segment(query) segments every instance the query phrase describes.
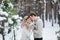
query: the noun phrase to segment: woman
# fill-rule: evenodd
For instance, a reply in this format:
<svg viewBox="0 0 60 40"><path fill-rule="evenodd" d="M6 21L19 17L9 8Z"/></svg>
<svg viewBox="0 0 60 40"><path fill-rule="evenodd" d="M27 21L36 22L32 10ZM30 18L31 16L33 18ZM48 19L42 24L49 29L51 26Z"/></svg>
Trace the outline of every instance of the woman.
<svg viewBox="0 0 60 40"><path fill-rule="evenodd" d="M34 40L33 35L33 33L30 25L31 23L32 22L28 19L26 18L29 16L25 16L21 26L22 26L22 35L21 40Z"/></svg>

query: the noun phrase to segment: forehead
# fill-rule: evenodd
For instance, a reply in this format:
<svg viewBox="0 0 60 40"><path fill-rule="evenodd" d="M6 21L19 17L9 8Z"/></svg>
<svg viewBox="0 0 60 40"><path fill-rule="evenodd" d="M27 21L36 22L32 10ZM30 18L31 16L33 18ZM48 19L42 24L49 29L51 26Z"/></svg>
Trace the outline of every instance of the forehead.
<svg viewBox="0 0 60 40"><path fill-rule="evenodd" d="M31 17L35 16L33 15L31 16L29 17Z"/></svg>

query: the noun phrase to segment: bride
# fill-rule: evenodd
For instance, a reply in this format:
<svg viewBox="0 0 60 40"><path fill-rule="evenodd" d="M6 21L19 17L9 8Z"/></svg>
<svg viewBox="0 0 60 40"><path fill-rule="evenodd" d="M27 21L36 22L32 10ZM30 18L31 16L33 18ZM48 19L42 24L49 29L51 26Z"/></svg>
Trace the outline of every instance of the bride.
<svg viewBox="0 0 60 40"><path fill-rule="evenodd" d="M22 35L21 40L34 40L33 34L33 30L32 32L33 29L31 25L30 27L31 24L31 21L28 19L26 18L29 16L25 16L22 23L21 28L22 26Z"/></svg>

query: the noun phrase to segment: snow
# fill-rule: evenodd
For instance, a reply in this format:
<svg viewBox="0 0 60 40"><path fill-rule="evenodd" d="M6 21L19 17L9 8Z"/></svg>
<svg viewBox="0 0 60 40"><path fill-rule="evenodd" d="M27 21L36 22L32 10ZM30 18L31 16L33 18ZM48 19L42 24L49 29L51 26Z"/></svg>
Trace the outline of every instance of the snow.
<svg viewBox="0 0 60 40"><path fill-rule="evenodd" d="M20 17L21 20L24 18Z"/></svg>
<svg viewBox="0 0 60 40"><path fill-rule="evenodd" d="M60 35L55 33L60 29L60 28L58 24L53 22L53 23L54 24L52 28L52 22L49 22L49 14L48 17L48 21L45 20L45 17L46 13L45 15L46 11L46 1L44 0L44 4L45 2L44 7L45 11L44 9L44 15L45 27L43 29L43 33L42 31L43 35L42 33L43 37L43 40L57 40L57 36L58 36ZM4 25L5 27L4 31L5 35L4 38L5 36L5 40L14 40L14 30L15 32L15 38L16 40L20 40L21 38L22 31L21 27L20 23L21 25L20 21L21 23L22 17L19 17L19 15L14 15L11 17L18 20L16 20L18 24L18 25L15 26L14 29L12 28L10 33L8 35L8 28L7 27L9 22L11 24L13 24L13 20L12 22L11 18L8 18L8 23L4 23L6 24ZM1 8L2 7L6 7L4 6L3 5L3 1L2 4L0 6L0 15L3 15L8 16L8 13L7 12L3 12ZM8 3L9 7L13 8L13 4L12 3ZM0 21L5 20L7 19L4 17L0 17ZM1 33L0 35L0 40L3 40ZM54 13L52 8L52 15L53 16L54 16L53 12ZM57 1L55 0L53 1L55 2ZM60 15L60 11L59 9L59 13ZM24 8L23 5L22 8ZM54 17L51 18L53 18L54 21ZM40 2L42 3L41 0ZM54 4L53 2L51 3ZM33 0L35 1L37 0ZM35 9L34 7L33 9ZM1 24L0 26L1 28ZM32 36L31 37L32 39Z"/></svg>
<svg viewBox="0 0 60 40"><path fill-rule="evenodd" d="M13 24L13 20L12 22L11 18L8 18L8 22L9 24Z"/></svg>
<svg viewBox="0 0 60 40"><path fill-rule="evenodd" d="M6 20L6 18L4 17L0 17L0 21Z"/></svg>
<svg viewBox="0 0 60 40"><path fill-rule="evenodd" d="M3 40L2 37L1 33L0 36L0 40Z"/></svg>
<svg viewBox="0 0 60 40"><path fill-rule="evenodd" d="M8 26L8 22L5 22L4 25L6 28Z"/></svg>
<svg viewBox="0 0 60 40"><path fill-rule="evenodd" d="M33 0L35 1L37 0Z"/></svg>
<svg viewBox="0 0 60 40"><path fill-rule="evenodd" d="M58 0L54 0L55 4L57 1Z"/></svg>
<svg viewBox="0 0 60 40"><path fill-rule="evenodd" d="M43 28L43 40L57 40L57 38L56 31L60 29L59 28L58 26L54 27L56 26L51 27L53 26L45 26L47 27ZM47 25L47 24L46 23L46 25ZM57 25L57 24L56 23L56 25Z"/></svg>
<svg viewBox="0 0 60 40"><path fill-rule="evenodd" d="M13 8L13 4L10 2L9 4L8 2L9 7Z"/></svg>
<svg viewBox="0 0 60 40"><path fill-rule="evenodd" d="M45 27L44 29L43 27L43 40L57 40L57 37L56 32L60 29L58 25L59 24L55 24L53 27L50 25L52 24L46 21L45 24L46 22Z"/></svg>
<svg viewBox="0 0 60 40"><path fill-rule="evenodd" d="M60 37L60 34L58 32L57 35L58 36Z"/></svg>
<svg viewBox="0 0 60 40"><path fill-rule="evenodd" d="M57 40L57 37L54 31L55 30L51 30L54 28L45 28L43 32L43 40Z"/></svg>
<svg viewBox="0 0 60 40"><path fill-rule="evenodd" d="M19 18L19 15L13 15L12 18L17 19Z"/></svg>
<svg viewBox="0 0 60 40"><path fill-rule="evenodd" d="M60 13L60 8L59 10L59 15Z"/></svg>
<svg viewBox="0 0 60 40"><path fill-rule="evenodd" d="M0 15L3 15L8 16L8 13L6 12L0 11Z"/></svg>
<svg viewBox="0 0 60 40"><path fill-rule="evenodd" d="M46 23L44 28L43 29L43 40L57 40L57 36L56 32L60 29L58 24L54 24L53 28L51 25L51 22L44 21L46 22L44 23ZM22 31L20 30L22 30L19 23L15 28L14 31L15 29L15 36L16 40L20 40L21 38ZM8 34L5 35L5 40L14 40L14 35L13 30L12 28L12 32ZM2 37L0 33L0 40L2 40ZM5 30L6 30L6 29L5 28Z"/></svg>
<svg viewBox="0 0 60 40"><path fill-rule="evenodd" d="M11 18L8 18L8 22L7 24L6 22L4 26L5 26L4 32L5 34L5 40L14 40L14 30L15 32L15 38L16 40L20 40L21 38L22 31L21 26L20 24L22 23L20 23L23 18L21 17L18 16L20 15L13 15L12 18L16 19L16 20L18 24L18 25L15 26L13 30L13 28L10 30L12 30L8 35L8 28L7 28L9 22L11 24L13 24L13 20L12 22ZM42 33L43 37L43 40L57 40L57 35L60 35L55 33L60 29L60 28L58 24L53 22L53 23L54 24L52 28L52 20L51 22L47 21L44 19L45 21L45 27L43 29L43 33L42 31L43 35ZM3 15L8 16L8 13L7 12L3 12L1 8L0 10L0 15ZM5 20L7 19L4 17L0 17L0 21ZM13 8L13 6L10 2L9 4L10 5L8 6ZM0 36L0 40L3 40L2 37L1 33ZM46 11L45 9L44 12ZM31 37L33 40L32 36ZM1 24L0 26L1 28ZM36 0L34 0L34 1L35 1ZM44 3L44 5L45 5L45 4ZM52 9L52 11L53 11L53 10ZM45 13L44 14L45 16ZM53 14L52 15L53 17ZM54 18L53 19L54 21Z"/></svg>
<svg viewBox="0 0 60 40"><path fill-rule="evenodd" d="M2 11L2 9L0 8L0 11ZM1 7L1 6L0 6Z"/></svg>

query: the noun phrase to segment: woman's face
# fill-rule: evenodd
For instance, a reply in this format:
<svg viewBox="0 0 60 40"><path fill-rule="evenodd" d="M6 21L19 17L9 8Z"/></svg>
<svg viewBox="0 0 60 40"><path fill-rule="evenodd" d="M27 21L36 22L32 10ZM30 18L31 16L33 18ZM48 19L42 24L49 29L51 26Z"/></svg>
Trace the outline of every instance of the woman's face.
<svg viewBox="0 0 60 40"><path fill-rule="evenodd" d="M26 22L30 23L31 22L30 18L26 20L28 21Z"/></svg>

